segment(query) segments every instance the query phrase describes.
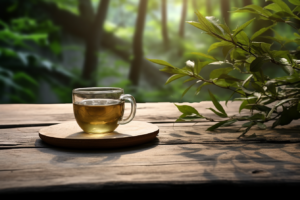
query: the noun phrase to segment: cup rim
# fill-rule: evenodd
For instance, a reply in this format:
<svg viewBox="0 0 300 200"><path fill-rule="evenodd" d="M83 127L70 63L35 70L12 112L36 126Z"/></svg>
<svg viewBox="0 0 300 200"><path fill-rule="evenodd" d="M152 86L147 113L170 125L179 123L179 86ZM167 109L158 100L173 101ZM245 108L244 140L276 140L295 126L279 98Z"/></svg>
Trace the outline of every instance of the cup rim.
<svg viewBox="0 0 300 200"><path fill-rule="evenodd" d="M112 87L86 87L84 88L76 88L72 90L72 93L75 94L101 94L118 93L124 93L124 90L122 88Z"/></svg>

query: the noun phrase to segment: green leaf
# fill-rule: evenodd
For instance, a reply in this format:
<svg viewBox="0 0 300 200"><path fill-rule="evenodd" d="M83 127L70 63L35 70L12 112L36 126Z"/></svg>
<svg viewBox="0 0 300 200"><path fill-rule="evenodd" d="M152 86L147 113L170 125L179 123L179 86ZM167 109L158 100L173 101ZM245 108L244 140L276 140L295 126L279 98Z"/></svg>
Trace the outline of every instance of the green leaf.
<svg viewBox="0 0 300 200"><path fill-rule="evenodd" d="M288 65L281 65L282 69L289 75L292 76L294 72L294 68L293 70L292 66Z"/></svg>
<svg viewBox="0 0 300 200"><path fill-rule="evenodd" d="M244 127L251 127L255 124L257 124L255 122L251 121L245 123L241 126Z"/></svg>
<svg viewBox="0 0 300 200"><path fill-rule="evenodd" d="M269 17L271 20L276 20L278 22L283 22L288 23L288 21L286 21L283 19L281 18L291 18L289 17L295 18L295 17L294 15L289 13L285 11L279 11L281 12L277 12L273 14L273 15Z"/></svg>
<svg viewBox="0 0 300 200"><path fill-rule="evenodd" d="M183 82L184 83L195 80L197 78L192 77L188 79Z"/></svg>
<svg viewBox="0 0 300 200"><path fill-rule="evenodd" d="M240 8L234 11L230 11L228 12L237 13L251 13L258 14L258 12L252 9L246 8Z"/></svg>
<svg viewBox="0 0 300 200"><path fill-rule="evenodd" d="M199 74L203 68L204 67L213 62L215 61L209 61L201 62L199 61L195 63L194 71L195 70L194 72L195 74Z"/></svg>
<svg viewBox="0 0 300 200"><path fill-rule="evenodd" d="M192 54L201 56L202 57L209 58L209 59L217 61L217 59L212 56L198 52L192 52Z"/></svg>
<svg viewBox="0 0 300 200"><path fill-rule="evenodd" d="M228 102L229 101L236 92L237 91L233 91L229 98L226 100L225 105L226 107Z"/></svg>
<svg viewBox="0 0 300 200"><path fill-rule="evenodd" d="M209 89L208 91L211 98L211 100L212 100L214 105L217 109L218 110L223 114L227 116L227 115L221 104L219 103L215 97L210 91Z"/></svg>
<svg viewBox="0 0 300 200"><path fill-rule="evenodd" d="M226 68L221 68L213 70L210 74L210 79L214 79L217 78L222 74L227 74L234 69L232 67L228 67Z"/></svg>
<svg viewBox="0 0 300 200"><path fill-rule="evenodd" d="M252 74L248 76L242 84L243 87L253 76Z"/></svg>
<svg viewBox="0 0 300 200"><path fill-rule="evenodd" d="M238 121L237 119L231 119L227 121L227 122L220 126L223 126L221 127L229 126Z"/></svg>
<svg viewBox="0 0 300 200"><path fill-rule="evenodd" d="M238 88L239 86L238 87L238 82L226 79L214 79L213 81L215 85L222 87L228 88L229 87L233 87Z"/></svg>
<svg viewBox="0 0 300 200"><path fill-rule="evenodd" d="M250 108L246 106L249 104L255 104L256 102L257 97L250 97L248 98L242 102L242 103L239 108L239 114L245 107L246 109Z"/></svg>
<svg viewBox="0 0 300 200"><path fill-rule="evenodd" d="M231 35L231 31L229 27L228 27L226 23L224 24L219 24L225 32L229 35Z"/></svg>
<svg viewBox="0 0 300 200"><path fill-rule="evenodd" d="M175 68L167 66L165 67L164 68L159 70L160 71L161 71L172 74L179 74L186 75L188 74L184 74L180 73L180 69L179 68Z"/></svg>
<svg viewBox="0 0 300 200"><path fill-rule="evenodd" d="M186 105L180 105L174 104L178 109L180 112L186 115L191 115L195 114L196 115L201 116L201 115L194 107Z"/></svg>
<svg viewBox="0 0 300 200"><path fill-rule="evenodd" d="M215 17L211 16L206 16L205 18L210 22L211 22L212 25L215 26L215 30L217 30L219 34L224 35L225 33L223 29L218 23L218 21Z"/></svg>
<svg viewBox="0 0 300 200"><path fill-rule="evenodd" d="M9 86L13 88L21 91L23 88L19 85L15 83L12 79L5 76L2 76L0 73L0 84L1 82L5 85Z"/></svg>
<svg viewBox="0 0 300 200"><path fill-rule="evenodd" d="M225 59L226 59L226 58L228 54L234 47L229 46L225 46L224 48L223 46L222 52Z"/></svg>
<svg viewBox="0 0 300 200"><path fill-rule="evenodd" d="M208 31L206 32L216 32L216 29L215 28L210 21L207 20L200 12L196 10L195 12L198 18L199 23L201 23Z"/></svg>
<svg viewBox="0 0 300 200"><path fill-rule="evenodd" d="M271 96L276 96L277 92L276 93L276 88L275 84L269 84L267 87L267 91L271 93L273 95Z"/></svg>
<svg viewBox="0 0 300 200"><path fill-rule="evenodd" d="M218 112L212 108L206 108L212 111L217 115L220 117L225 118L228 116L222 113Z"/></svg>
<svg viewBox="0 0 300 200"><path fill-rule="evenodd" d="M250 65L250 71L252 72L256 72L260 70L261 70L261 65L262 67L265 58L261 57L257 57Z"/></svg>
<svg viewBox="0 0 300 200"><path fill-rule="evenodd" d="M284 11L278 4L274 3L273 3L271 4L270 4L264 7L264 9L271 10L277 12Z"/></svg>
<svg viewBox="0 0 300 200"><path fill-rule="evenodd" d="M289 0L289 2L295 5L300 6L300 1L298 0Z"/></svg>
<svg viewBox="0 0 300 200"><path fill-rule="evenodd" d="M265 93L264 89L262 89L264 88L254 82L251 83L251 84L253 88L257 91L261 93Z"/></svg>
<svg viewBox="0 0 300 200"><path fill-rule="evenodd" d="M260 129L264 129L263 130L267 128L266 125L260 122L258 122L257 125Z"/></svg>
<svg viewBox="0 0 300 200"><path fill-rule="evenodd" d="M249 39L247 35L244 31L242 31L237 35L236 36L236 37L238 41L239 42L244 45L249 46L250 42L249 44Z"/></svg>
<svg viewBox="0 0 300 200"><path fill-rule="evenodd" d="M196 82L192 84L183 92L183 93L181 97L183 97L187 92L190 88L196 84Z"/></svg>
<svg viewBox="0 0 300 200"><path fill-rule="evenodd" d="M248 54L248 53L243 50L240 48L235 48L231 51L230 56L231 54L231 59L234 60L245 60Z"/></svg>
<svg viewBox="0 0 300 200"><path fill-rule="evenodd" d="M265 118L265 115L260 113L257 113L253 115L248 119L255 120L263 120L264 122Z"/></svg>
<svg viewBox="0 0 300 200"><path fill-rule="evenodd" d="M282 44L281 40L275 37L267 36L260 36L260 38L264 38L267 39L278 42L278 43L282 45ZM276 51L275 50L275 52L276 52Z"/></svg>
<svg viewBox="0 0 300 200"><path fill-rule="evenodd" d="M207 129L207 131L212 131L221 126L228 122L230 120L224 120L226 121L222 121L215 124Z"/></svg>
<svg viewBox="0 0 300 200"><path fill-rule="evenodd" d="M272 55L270 51L270 49L272 45L273 44L263 43L261 45L262 50L267 53L272 57Z"/></svg>
<svg viewBox="0 0 300 200"><path fill-rule="evenodd" d="M233 36L235 36L245 29L245 28L255 20L255 18L254 18L250 20L245 23L237 28L234 33Z"/></svg>
<svg viewBox="0 0 300 200"><path fill-rule="evenodd" d="M294 15L292 11L291 10L288 5L281 0L271 0L275 3L284 11L291 14L292 15Z"/></svg>
<svg viewBox="0 0 300 200"><path fill-rule="evenodd" d="M187 23L197 28L206 32L210 32L210 30L208 29L209 28L204 25L198 22L192 21L187 21Z"/></svg>
<svg viewBox="0 0 300 200"><path fill-rule="evenodd" d="M185 67L181 69L173 67L166 66L162 69L159 70L167 73L175 74L188 75L193 75L193 72L191 68L187 67Z"/></svg>
<svg viewBox="0 0 300 200"><path fill-rule="evenodd" d="M296 120L300 118L300 114L297 110L298 105L291 106L293 107L288 108L284 106L283 107L283 111L281 112L281 116L273 123L272 128L274 128L278 125L286 125L290 123L294 120Z"/></svg>
<svg viewBox="0 0 300 200"><path fill-rule="evenodd" d="M165 84L167 84L182 77L186 76L187 75L179 74L175 74L170 77L168 79Z"/></svg>
<svg viewBox="0 0 300 200"><path fill-rule="evenodd" d="M299 15L300 10L300 6L296 6L293 11L293 12L297 12L297 15Z"/></svg>
<svg viewBox="0 0 300 200"><path fill-rule="evenodd" d="M146 59L149 60L151 62L164 66L169 66L167 67L176 68L174 66L167 62L162 60L154 59Z"/></svg>
<svg viewBox="0 0 300 200"><path fill-rule="evenodd" d="M272 56L275 58L286 58L287 57L287 53L288 54L290 53L287 51L271 51Z"/></svg>
<svg viewBox="0 0 300 200"><path fill-rule="evenodd" d="M208 82L204 82L204 83L200 85L197 89L195 94L198 95L200 92L203 86L209 85L212 84Z"/></svg>
<svg viewBox="0 0 300 200"><path fill-rule="evenodd" d="M270 118L275 109L279 106L289 101L298 100L300 99L296 98L288 98L290 99L286 99L282 100L279 102L271 109L266 118Z"/></svg>
<svg viewBox="0 0 300 200"><path fill-rule="evenodd" d="M300 79L300 77L296 74L291 75L293 76L288 76L278 77L270 80L266 82L267 87L270 84L278 83L285 84L292 84L299 81Z"/></svg>
<svg viewBox="0 0 300 200"><path fill-rule="evenodd" d="M214 43L209 47L208 52L209 52L219 47L225 47L232 48L235 46L231 43L226 41L222 41L220 42Z"/></svg>
<svg viewBox="0 0 300 200"><path fill-rule="evenodd" d="M186 115L184 114L180 116L177 120L187 121L191 121L192 120L204 118L203 116L193 115Z"/></svg>
<svg viewBox="0 0 300 200"><path fill-rule="evenodd" d="M32 77L28 74L24 72L18 72L14 75L14 79L17 80L21 80L21 79L26 81L27 82L37 86L38 84L38 82Z"/></svg>
<svg viewBox="0 0 300 200"><path fill-rule="evenodd" d="M229 81L231 81L240 82L244 80L238 79L236 78L227 74L222 74L217 78L220 79L225 79Z"/></svg>
<svg viewBox="0 0 300 200"><path fill-rule="evenodd" d="M272 13L265 9L257 5L253 5L255 4L251 5L248 5L243 8L249 8L258 13L260 13L266 16L268 16L272 15Z"/></svg>
<svg viewBox="0 0 300 200"><path fill-rule="evenodd" d="M254 33L251 38L252 41L257 37L259 36L271 28L277 24L274 24L268 27L263 28Z"/></svg>
<svg viewBox="0 0 300 200"><path fill-rule="evenodd" d="M247 101L243 101L239 108L239 114L245 107L246 109L246 106L250 103Z"/></svg>
<svg viewBox="0 0 300 200"><path fill-rule="evenodd" d="M249 109L261 111L266 113L267 115L271 109L271 108L268 107L264 105L254 104L249 104L245 106L247 107L245 108Z"/></svg>

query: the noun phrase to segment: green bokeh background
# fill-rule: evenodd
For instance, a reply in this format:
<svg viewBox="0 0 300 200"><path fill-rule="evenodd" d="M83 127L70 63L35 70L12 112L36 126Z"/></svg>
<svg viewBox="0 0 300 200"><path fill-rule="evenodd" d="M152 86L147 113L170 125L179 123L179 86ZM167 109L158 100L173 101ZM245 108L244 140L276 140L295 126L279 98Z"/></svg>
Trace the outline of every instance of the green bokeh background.
<svg viewBox="0 0 300 200"><path fill-rule="evenodd" d="M53 4L64 10L80 17L78 6L78 0L1 0L0 5L0 93L0 103L71 103L71 91L79 83L84 85L87 80L81 79L85 48L85 42L54 22L50 15L40 7L41 2ZM178 35L182 9L183 0L167 0L167 23L169 42L169 47L165 48L162 35L161 10L161 0L149 0L148 2L143 39L144 58L159 59L164 60L177 67L184 67L187 60L195 61L200 58L189 53L198 52L206 53L208 48L215 40L208 35L202 34L200 30L186 23L184 29L184 38ZM136 98L137 102L199 102L205 100L209 100L208 89L212 91L218 100L225 100L232 94L228 91L212 86L205 86L199 95L195 95L196 87L191 89L184 97L181 96L183 92L190 84L181 79L166 85L162 82L157 85L149 84L140 73L140 81L138 86L133 86L128 78L130 67L130 61L124 60L108 49L101 46L98 52L98 66L94 74L97 80L97 84L92 86L105 87L121 87L125 89L125 93L130 93ZM125 51L132 52L132 44L139 4L139 0L111 0L109 6L104 25L105 31L126 42L128 46L121 46ZM221 21L225 18L221 13L220 0L210 0L212 7L212 13L208 13L207 0L188 1L186 21L196 21L196 16L193 11L197 9L205 16L211 14ZM247 14L230 14L229 26L233 29L254 17ZM275 29L279 35L288 38L294 38L293 32L289 26L279 24ZM237 0L229 0L231 11L236 7L243 7L243 1ZM276 76L282 72L270 65L267 69L270 76ZM210 71L219 66L208 66L203 69L204 76L208 76ZM251 25L244 31L250 36L253 32L256 25ZM215 50L210 54L222 60L222 52ZM97 10L100 0L91 0L93 10ZM262 0L252 0L253 4L259 5ZM160 66L155 65L153 69L159 73ZM286 45L289 50L297 47ZM256 21L258 25L262 21ZM165 81L169 78L165 75ZM157 80L154 75L152 79ZM289 5L289 1L284 1Z"/></svg>

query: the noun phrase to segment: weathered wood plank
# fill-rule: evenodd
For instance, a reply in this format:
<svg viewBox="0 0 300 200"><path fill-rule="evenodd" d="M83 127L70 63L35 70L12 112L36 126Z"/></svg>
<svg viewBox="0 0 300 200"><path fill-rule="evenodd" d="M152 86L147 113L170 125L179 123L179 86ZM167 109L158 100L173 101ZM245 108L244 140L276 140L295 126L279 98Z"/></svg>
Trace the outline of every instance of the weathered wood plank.
<svg viewBox="0 0 300 200"><path fill-rule="evenodd" d="M5 127L15 125L27 125L50 124L61 123L67 121L74 121L73 109L72 104L2 104L0 107L1 112L0 115L0 127ZM137 110L135 119L136 121L159 122L174 122L180 115L180 113L174 104L175 103L137 103ZM194 106L200 113L208 117L213 117L217 119L220 119L209 110L205 108L214 107L212 103L208 101L204 101L200 103L179 103L179 105L183 105L182 104ZM231 114L238 114L238 109L240 102L236 102L228 103L228 107L225 106L223 101L222 103L226 111ZM130 105L126 103L125 115L128 115L130 111Z"/></svg>
<svg viewBox="0 0 300 200"><path fill-rule="evenodd" d="M106 184L118 185L120 183L125 184L139 184L146 183L151 184L168 183L179 184L198 183L203 184L216 183L224 181L241 185L244 183L252 184L261 183L300 183L300 144L259 144L232 144L228 145L208 144L166 145L160 145L150 144L130 148L106 151L83 151L69 150L54 148L45 148L13 149L1 150L0 159L0 191L4 191L15 190L19 188L46 188L52 186L63 188L73 184L89 186L95 186L100 188Z"/></svg>
<svg viewBox="0 0 300 200"><path fill-rule="evenodd" d="M160 130L158 137L158 140L154 141L155 144L163 145L176 144L212 144L217 143L224 144L237 143L252 142L257 143L257 142L290 143L300 142L299 121L294 121L289 125L280 127L273 129L262 130L255 128L251 129L244 138L238 139L236 138L243 132L239 128L242 122L236 125L237 126L224 127L213 132L207 131L205 130L214 123L209 122L203 123L195 123L195 126L191 123L183 123L175 124L171 123L157 124ZM26 127L22 128L0 129L0 149L7 148L46 148L51 147L41 141L38 135L38 131L43 127ZM256 137L251 136L255 132Z"/></svg>

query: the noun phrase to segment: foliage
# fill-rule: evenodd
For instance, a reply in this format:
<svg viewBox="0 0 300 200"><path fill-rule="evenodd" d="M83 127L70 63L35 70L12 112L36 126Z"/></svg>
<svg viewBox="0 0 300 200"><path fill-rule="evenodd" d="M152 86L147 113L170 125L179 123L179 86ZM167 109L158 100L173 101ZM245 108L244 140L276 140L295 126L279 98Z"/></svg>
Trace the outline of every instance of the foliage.
<svg viewBox="0 0 300 200"><path fill-rule="evenodd" d="M198 11L195 12L198 18L198 22L192 21L186 22L199 29L205 33L219 41L212 44L208 49L208 53L216 49L221 49L223 53L224 59L219 59L211 55L204 53L196 52L192 53L205 59L193 62L188 60L184 68L178 68L169 63L162 60L152 59L147 60L165 67L159 71L167 72L173 75L165 82L167 84L183 77L189 78L184 81L193 83L184 91L183 96L192 86L197 86L196 94L199 94L202 88L207 85L213 85L231 91L240 95L236 100L241 101L239 112L246 108L250 111L248 116L228 116L222 106L211 92L209 92L212 101L216 109L210 108L209 109L224 120L213 125L207 130L212 131L222 126L230 125L238 121L247 121L242 126L246 128L240 137L245 135L251 127L256 126L262 129L266 128L265 123L271 120L274 120L272 127L289 124L293 120L300 118L300 75L299 47L293 50L288 50L284 48L287 43L293 43L300 46L300 33L297 29L300 19L298 15L300 12L300 0L289 0L290 3L294 5L294 9L290 9L288 5L281 0L271 0L271 4L264 7L256 5L249 5L242 8L238 8L232 13L248 13L255 14L256 18L250 20L231 31L227 25L219 23L214 17L205 17ZM278 23L283 23L295 29L295 39L286 39L275 32L275 37L266 37L274 43L258 42L257 40L263 33L270 29L273 30ZM184 121L205 118L193 108L189 106L176 106L182 114L177 121ZM252 23L258 23L257 20L265 20L270 21L272 25L261 29L249 36L244 30ZM270 65L275 69L280 67L287 75L270 78L265 69ZM209 78L205 78L202 73L202 69L207 66L211 67L213 65L218 65L221 67L210 72ZM275 43L279 44L277 49Z"/></svg>
<svg viewBox="0 0 300 200"><path fill-rule="evenodd" d="M61 67L35 53L34 50L39 47L49 46L51 51L55 54L59 54L61 50L58 41L54 39L50 42L49 37L51 34L56 33L59 29L48 20L42 21L38 21L32 18L27 17L13 18L9 24L2 21L0 21L0 41L1 45L0 50L0 77L1 93L3 94L0 99L1 103L21 103L36 102L38 97L36 94L39 88L39 84L38 79L52 83L52 85L61 85L52 77L55 75L59 75L65 77L72 77L72 74L66 71Z"/></svg>

